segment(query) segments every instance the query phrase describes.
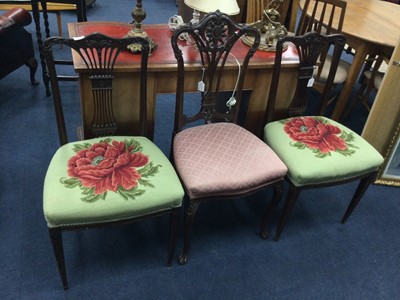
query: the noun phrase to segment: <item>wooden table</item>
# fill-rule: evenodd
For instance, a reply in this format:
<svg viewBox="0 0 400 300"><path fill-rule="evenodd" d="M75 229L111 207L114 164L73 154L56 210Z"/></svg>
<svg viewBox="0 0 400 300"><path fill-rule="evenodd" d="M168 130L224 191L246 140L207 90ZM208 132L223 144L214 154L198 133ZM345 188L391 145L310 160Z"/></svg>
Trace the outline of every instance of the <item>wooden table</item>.
<svg viewBox="0 0 400 300"><path fill-rule="evenodd" d="M177 66L171 45L171 32L166 24L143 26L143 29L158 43L158 49L153 52L149 59L148 70L148 131L151 138L153 136L155 115L156 95L160 93L174 94L176 90ZM248 111L244 126L261 137L264 124L264 114L266 106L274 59L274 53L261 51L257 51L250 62L244 86L246 90L252 90L248 106ZM114 111L115 117L119 122L122 134L135 134L130 131L138 116L133 113L136 103L129 101L134 90L130 81L134 76L138 76L139 63L137 55L127 52L121 54L116 66L116 75L114 81ZM87 35L94 32L98 32L115 37L123 37L133 26L129 24L112 22L86 22L68 24L68 29L71 37ZM278 99L289 99L277 103L277 117L281 115L289 103L295 87L290 84L296 73L298 64L298 57L295 49L289 48L284 54L284 65L282 71L281 80L286 81L288 84L280 89ZM79 74L81 93L81 102L83 114L83 124L84 136L89 128L93 113L93 109L90 103L91 95L91 84L81 60L77 55L73 55L74 67ZM197 84L201 76L201 71L198 54L191 45L184 50L186 65L185 92L197 92ZM233 62L225 68L230 70L226 75L226 79L221 84L221 90L233 91L238 73L237 63ZM244 51L248 49L245 44L240 43L232 51L239 61Z"/></svg>
<svg viewBox="0 0 400 300"><path fill-rule="evenodd" d="M378 0L347 0L347 5L342 32L346 37L348 43L356 52L347 76L347 79L343 87L332 115L333 119L339 120L362 68L367 55L382 52L390 57L393 50L397 43L400 33L400 5ZM301 0L300 5L302 7L305 0Z"/></svg>

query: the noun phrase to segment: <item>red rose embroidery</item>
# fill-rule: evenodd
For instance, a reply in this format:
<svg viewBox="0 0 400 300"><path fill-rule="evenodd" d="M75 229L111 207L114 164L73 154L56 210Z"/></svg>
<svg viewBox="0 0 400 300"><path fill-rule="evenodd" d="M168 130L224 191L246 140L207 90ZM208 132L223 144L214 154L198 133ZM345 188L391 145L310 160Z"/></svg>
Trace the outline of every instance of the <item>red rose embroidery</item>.
<svg viewBox="0 0 400 300"><path fill-rule="evenodd" d="M345 151L348 147L345 140L338 135L342 133L341 129L318 118L312 117L303 117L301 118L292 118L284 124L284 130L294 141L303 143L309 148L318 150L322 153L327 153L331 151Z"/></svg>
<svg viewBox="0 0 400 300"><path fill-rule="evenodd" d="M94 194L102 194L108 191L116 192L119 186L128 191L137 186L141 175L136 168L145 166L149 160L147 156L140 152L131 152L134 148L134 146L127 147L125 143L113 140L111 144L106 142L96 143L89 148L78 151L76 155L70 158L68 162L68 175L78 179L84 188L94 188Z"/></svg>

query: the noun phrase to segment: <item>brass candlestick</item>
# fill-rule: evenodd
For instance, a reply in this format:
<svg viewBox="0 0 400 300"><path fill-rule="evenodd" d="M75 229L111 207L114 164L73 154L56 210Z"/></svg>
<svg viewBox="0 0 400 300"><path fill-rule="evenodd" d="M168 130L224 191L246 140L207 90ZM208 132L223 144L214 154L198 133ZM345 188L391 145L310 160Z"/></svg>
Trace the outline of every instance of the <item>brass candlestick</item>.
<svg viewBox="0 0 400 300"><path fill-rule="evenodd" d="M259 48L260 50L269 51L275 51L277 42L279 38L286 36L288 34L286 28L280 22L280 14L278 10L279 6L283 3L283 0L272 0L263 11L262 19L248 25L259 30L261 34L261 40ZM242 41L248 45L252 45L254 41L254 37L248 36L243 36ZM284 46L286 49L287 45Z"/></svg>
<svg viewBox="0 0 400 300"><path fill-rule="evenodd" d="M136 5L132 12L132 16L134 20L134 28L128 32L126 36L124 37L142 37L149 41L150 48L150 52L154 50L158 47L154 40L149 36L147 34L141 27L141 23L146 17L146 13L142 5L142 0L137 0ZM140 44L132 44L128 46L129 50L134 53L140 53L142 49Z"/></svg>

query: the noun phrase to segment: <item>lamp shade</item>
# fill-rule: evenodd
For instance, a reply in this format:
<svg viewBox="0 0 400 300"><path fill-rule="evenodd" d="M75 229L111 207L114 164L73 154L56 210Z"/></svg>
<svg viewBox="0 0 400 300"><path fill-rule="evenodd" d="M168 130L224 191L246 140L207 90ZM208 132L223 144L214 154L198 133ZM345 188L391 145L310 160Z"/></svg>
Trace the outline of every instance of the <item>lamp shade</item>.
<svg viewBox="0 0 400 300"><path fill-rule="evenodd" d="M240 9L238 5L236 0L184 0L184 3L191 8L205 13L213 12L217 10L221 10L220 11L229 15L235 15L239 13Z"/></svg>

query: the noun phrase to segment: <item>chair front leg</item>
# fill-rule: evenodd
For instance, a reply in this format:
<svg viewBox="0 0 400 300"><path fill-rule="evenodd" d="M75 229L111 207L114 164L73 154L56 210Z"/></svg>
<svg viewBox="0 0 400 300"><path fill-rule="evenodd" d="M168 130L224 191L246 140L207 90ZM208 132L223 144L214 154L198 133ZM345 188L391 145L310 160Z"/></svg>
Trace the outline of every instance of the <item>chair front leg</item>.
<svg viewBox="0 0 400 300"><path fill-rule="evenodd" d="M348 219L353 211L360 201L368 187L375 178L377 174L377 172L373 172L368 176L361 179L359 184L348 207L341 221L344 224Z"/></svg>
<svg viewBox="0 0 400 300"><path fill-rule="evenodd" d="M177 209L174 209L170 214L169 235L168 257L167 261L167 265L170 266L172 265L173 256L177 239L178 223L179 218L181 215L181 211Z"/></svg>
<svg viewBox="0 0 400 300"><path fill-rule="evenodd" d="M64 255L62 238L61 229L57 228L49 228L50 240L51 238L52 245L58 268L61 278L64 290L67 290L68 288L67 276L66 272Z"/></svg>
<svg viewBox="0 0 400 300"><path fill-rule="evenodd" d="M269 234L268 233L267 225L270 218L276 207L280 201L283 194L283 181L273 186L274 189L272 198L268 207L264 213L261 220L260 229L260 234L261 238L266 239L267 239Z"/></svg>
<svg viewBox="0 0 400 300"><path fill-rule="evenodd" d="M186 263L187 261L188 255L190 248L191 240L192 228L196 212L199 206L200 202L196 201L192 201L188 199L188 202L186 206L185 204L184 221L184 239L183 252L181 256L179 258L179 264L182 265Z"/></svg>
<svg viewBox="0 0 400 300"><path fill-rule="evenodd" d="M286 224L288 218L295 204L300 193L301 189L295 186L291 183L290 184L288 194L286 199L282 213L278 224L274 239L276 241L278 241L283 230Z"/></svg>

